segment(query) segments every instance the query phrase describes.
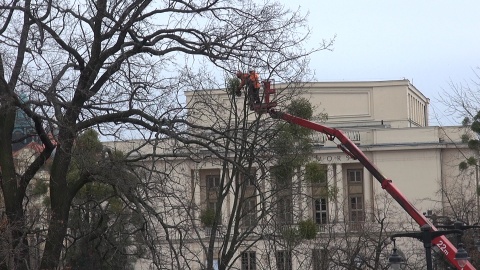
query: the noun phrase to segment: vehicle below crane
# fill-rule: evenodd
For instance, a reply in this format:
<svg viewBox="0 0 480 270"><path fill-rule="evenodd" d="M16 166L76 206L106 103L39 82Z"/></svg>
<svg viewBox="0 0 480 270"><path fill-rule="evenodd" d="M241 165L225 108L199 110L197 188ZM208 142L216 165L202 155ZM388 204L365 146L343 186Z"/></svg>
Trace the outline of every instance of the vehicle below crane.
<svg viewBox="0 0 480 270"><path fill-rule="evenodd" d="M266 80L262 82L264 93L263 104L254 104L253 108L255 112L261 114L268 113L272 118L281 119L290 123L300 126L325 134L328 140L336 143L338 148L350 157L359 161L378 181L383 189L391 195L399 204L415 221L419 226L430 225L432 233L439 230L412 204L408 200L394 184L392 180L385 177L380 171L352 141L340 130L332 128L283 112L275 110L277 104L274 100L270 100L270 95L275 94L276 90L272 86L272 81ZM477 269L469 262L462 269L455 258L458 249L450 242L446 236L441 235L431 239L431 243L439 248L440 252L444 255L451 264L460 270L472 270Z"/></svg>

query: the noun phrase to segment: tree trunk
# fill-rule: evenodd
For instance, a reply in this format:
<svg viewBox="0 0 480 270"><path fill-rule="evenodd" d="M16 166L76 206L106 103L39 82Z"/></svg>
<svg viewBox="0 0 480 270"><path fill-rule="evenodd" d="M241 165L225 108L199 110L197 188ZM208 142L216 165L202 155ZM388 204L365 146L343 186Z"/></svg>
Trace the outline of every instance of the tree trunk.
<svg viewBox="0 0 480 270"><path fill-rule="evenodd" d="M3 79L3 73L0 85L0 99L3 101L0 104L0 163L1 172L0 179L4 202L7 220L5 227L0 228L3 234L2 241L5 241L4 246L8 249L2 252L2 256L8 259L2 261L0 268L5 269L28 269L28 243L26 237L26 231L24 219L23 205L22 204L25 193L25 186L20 183L16 173L12 150L12 135L15 119L16 110L12 100L8 97L8 87Z"/></svg>
<svg viewBox="0 0 480 270"><path fill-rule="evenodd" d="M55 269L58 267L63 246L63 243L67 230L69 216L69 212L72 199L72 196L69 191L66 178L71 158L73 139L60 139L64 136L59 135L59 145L51 168L50 185L51 215L49 223L48 233L46 239L45 247L41 263L40 269L44 270Z"/></svg>
<svg viewBox="0 0 480 270"><path fill-rule="evenodd" d="M65 237L67 230L68 219L69 211L69 207L70 203L66 201L61 205L56 205L56 207L52 207L52 215L49 224L48 234L46 240L45 247L41 263L40 269L45 270L53 270L57 268L59 264L59 261L63 246L63 241Z"/></svg>
<svg viewBox="0 0 480 270"><path fill-rule="evenodd" d="M18 196L10 196L5 199L7 221L6 228L2 228L3 232L2 240L6 240L8 249L5 251L6 259L2 262L1 269L14 269L18 270L25 269L29 269L29 248L28 250L27 231L25 225L23 208L21 203L14 203L18 200Z"/></svg>

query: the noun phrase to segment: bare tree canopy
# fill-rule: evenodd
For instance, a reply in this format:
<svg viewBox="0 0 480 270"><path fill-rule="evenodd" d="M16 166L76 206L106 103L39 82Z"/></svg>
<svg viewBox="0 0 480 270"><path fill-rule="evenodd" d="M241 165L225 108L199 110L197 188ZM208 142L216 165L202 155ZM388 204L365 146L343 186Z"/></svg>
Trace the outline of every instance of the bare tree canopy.
<svg viewBox="0 0 480 270"><path fill-rule="evenodd" d="M309 33L306 27L306 17L297 11L287 10L277 2L214 0L191 1L103 0L67 1L3 0L0 4L0 160L1 173L0 177L6 214L12 238L10 249L15 250L2 264L3 268L28 269L28 244L24 235L28 232L24 204L28 187L34 177L45 165L48 158L53 159L49 173L50 216L41 269L55 269L59 263L72 200L83 186L94 179L89 176L68 180L67 175L71 163L75 140L82 131L91 128L97 129L101 135L113 138L125 138L142 135L182 139L181 131L188 123L185 117L182 91L214 86L219 81L205 72L191 76L193 68L204 70L208 66L215 70L230 72L236 69L253 68L269 77L275 77L285 81L301 80L308 71L308 55L316 51L330 48L332 41L320 41L317 48L306 50L302 47ZM42 149L20 174L14 163L12 144L30 137L40 138ZM20 114L32 126L22 138L11 136Z"/></svg>
<svg viewBox="0 0 480 270"><path fill-rule="evenodd" d="M480 67L473 70L472 79L461 82L450 81L449 88L442 91L442 94L439 98L439 102L443 104L446 108L445 113L449 116L453 117L453 119L460 119L468 122L463 124L469 124L476 115L480 109Z"/></svg>

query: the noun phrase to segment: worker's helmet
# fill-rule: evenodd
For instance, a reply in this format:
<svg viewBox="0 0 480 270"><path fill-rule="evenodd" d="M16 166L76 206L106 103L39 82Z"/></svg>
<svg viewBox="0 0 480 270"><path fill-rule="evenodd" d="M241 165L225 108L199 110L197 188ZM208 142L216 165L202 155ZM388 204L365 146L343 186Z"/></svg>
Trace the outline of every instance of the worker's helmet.
<svg viewBox="0 0 480 270"><path fill-rule="evenodd" d="M249 73L255 73L255 70L253 69L249 69Z"/></svg>

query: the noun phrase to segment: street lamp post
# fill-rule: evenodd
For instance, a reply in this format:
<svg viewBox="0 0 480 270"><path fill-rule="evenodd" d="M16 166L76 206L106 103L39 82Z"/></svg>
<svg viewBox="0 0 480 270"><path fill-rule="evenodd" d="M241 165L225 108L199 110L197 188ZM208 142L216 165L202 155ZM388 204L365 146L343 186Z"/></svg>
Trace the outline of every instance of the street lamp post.
<svg viewBox="0 0 480 270"><path fill-rule="evenodd" d="M434 226L437 227L439 223L448 224L452 223L451 218L448 216L437 215L431 210L426 210L428 211L423 213L425 217L429 218ZM437 266L439 258L440 255L438 253L434 253L434 269L437 269Z"/></svg>
<svg viewBox="0 0 480 270"><path fill-rule="evenodd" d="M469 229L475 229L474 234L474 245L480 252L480 239L476 229L480 228L480 226L476 223L472 225L469 225L459 219L454 222L451 221L450 217L446 216L438 216L430 210L423 214L432 220L433 224L436 228L450 229L454 229L463 231ZM461 238L461 234L457 234L456 241L457 247L458 249L455 258L461 267L465 266L467 262L470 258L469 258L467 253L464 248ZM438 219L445 219L447 223L451 225L438 225Z"/></svg>
<svg viewBox="0 0 480 270"><path fill-rule="evenodd" d="M462 240L461 239L461 235L457 235L456 240L456 242L458 250L456 255L455 258L461 267L465 266L467 262L470 258L469 258L467 253L463 246ZM469 229L476 229L480 228L477 224L472 225L468 225L464 222L460 221L462 220L457 219L453 224L454 225L438 225L437 228L450 229L454 229L463 231ZM474 237L475 247L480 250L480 244L477 237L476 236ZM476 235L476 231L474 234Z"/></svg>
<svg viewBox="0 0 480 270"><path fill-rule="evenodd" d="M389 237L395 242L395 238L399 238L403 237L414 238L421 241L423 243L425 250L427 266L427 270L433 270L431 249L432 247L432 240L437 237L440 236L455 233L460 234L464 233L460 230L454 229L455 230L432 231L431 225L426 224L420 227L421 231L419 232L410 232L394 234ZM391 260L389 259L392 269L399 269L397 264L396 267ZM396 251L394 248L394 255Z"/></svg>
<svg viewBox="0 0 480 270"><path fill-rule="evenodd" d="M468 225L460 220L457 219L453 224L454 225L439 225L435 226L438 228L449 229L454 229L463 231L469 229L476 229L480 228L477 224L472 225ZM457 235L456 239L457 243L456 244L458 245L463 242L461 240L461 235Z"/></svg>

